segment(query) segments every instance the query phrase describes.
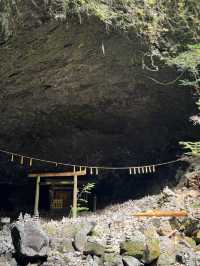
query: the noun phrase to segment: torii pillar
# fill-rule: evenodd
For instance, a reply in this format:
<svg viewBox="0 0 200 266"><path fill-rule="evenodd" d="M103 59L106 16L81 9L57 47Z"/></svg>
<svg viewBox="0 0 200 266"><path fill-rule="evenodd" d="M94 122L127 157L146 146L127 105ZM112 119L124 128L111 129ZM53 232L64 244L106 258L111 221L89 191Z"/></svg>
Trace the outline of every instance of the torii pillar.
<svg viewBox="0 0 200 266"><path fill-rule="evenodd" d="M39 204L40 188L40 176L37 176L36 183L35 199L34 208L34 216L39 216Z"/></svg>

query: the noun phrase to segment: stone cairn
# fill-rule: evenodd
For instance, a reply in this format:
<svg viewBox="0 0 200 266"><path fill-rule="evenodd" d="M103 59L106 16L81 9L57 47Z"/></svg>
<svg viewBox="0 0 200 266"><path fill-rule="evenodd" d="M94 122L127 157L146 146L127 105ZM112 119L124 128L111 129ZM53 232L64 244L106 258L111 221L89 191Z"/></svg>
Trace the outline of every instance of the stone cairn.
<svg viewBox="0 0 200 266"><path fill-rule="evenodd" d="M113 248L112 242L113 244L113 238L111 230L111 225L113 224L109 223L108 225L109 229L109 232L106 238L107 239L106 241L106 245L105 254L110 254L115 252Z"/></svg>

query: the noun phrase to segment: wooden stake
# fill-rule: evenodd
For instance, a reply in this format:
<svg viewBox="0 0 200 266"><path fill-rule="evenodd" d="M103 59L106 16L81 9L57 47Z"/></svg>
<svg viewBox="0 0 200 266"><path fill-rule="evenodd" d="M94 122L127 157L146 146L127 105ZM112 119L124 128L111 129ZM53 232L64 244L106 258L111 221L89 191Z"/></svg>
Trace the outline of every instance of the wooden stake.
<svg viewBox="0 0 200 266"><path fill-rule="evenodd" d="M129 173L131 176L132 172L132 168L129 168Z"/></svg>
<svg viewBox="0 0 200 266"><path fill-rule="evenodd" d="M14 160L14 155L12 154L11 158L11 162L15 161Z"/></svg>
<svg viewBox="0 0 200 266"><path fill-rule="evenodd" d="M36 185L35 198L34 212L34 216L39 216L39 210L38 212L39 206L39 201L40 187L40 176L38 176L36 181Z"/></svg>
<svg viewBox="0 0 200 266"><path fill-rule="evenodd" d="M77 175L74 175L74 180L73 195L73 218L76 218L77 216L77 200L78 188L78 184Z"/></svg>

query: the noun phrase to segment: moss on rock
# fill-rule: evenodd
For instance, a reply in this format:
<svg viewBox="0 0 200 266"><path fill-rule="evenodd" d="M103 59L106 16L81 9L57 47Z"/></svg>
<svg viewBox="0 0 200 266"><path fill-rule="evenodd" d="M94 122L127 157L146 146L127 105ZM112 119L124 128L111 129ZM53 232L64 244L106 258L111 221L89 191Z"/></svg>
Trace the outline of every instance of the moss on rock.
<svg viewBox="0 0 200 266"><path fill-rule="evenodd" d="M132 256L138 259L140 259L143 257L145 250L145 238L143 234L141 232L137 231L135 233L134 231L134 236L131 237L131 240L127 240L121 243L120 246L120 253L124 255L122 256Z"/></svg>
<svg viewBox="0 0 200 266"><path fill-rule="evenodd" d="M120 248L121 248L121 252L123 255L136 257L136 258L140 259L144 256L143 255L145 248L144 243L143 243L140 241L124 241L126 242L122 242Z"/></svg>
<svg viewBox="0 0 200 266"><path fill-rule="evenodd" d="M199 230L194 237L196 244L199 245L200 243L200 230Z"/></svg>
<svg viewBox="0 0 200 266"><path fill-rule="evenodd" d="M146 241L145 250L144 254L143 255L142 261L145 263L150 263L157 259L160 255L160 241L157 233L155 229L156 228L149 228L144 232Z"/></svg>
<svg viewBox="0 0 200 266"><path fill-rule="evenodd" d="M85 250L84 253L87 254L99 256L104 256L105 250L105 246L104 246L99 243L98 243L95 241L88 240L86 244Z"/></svg>

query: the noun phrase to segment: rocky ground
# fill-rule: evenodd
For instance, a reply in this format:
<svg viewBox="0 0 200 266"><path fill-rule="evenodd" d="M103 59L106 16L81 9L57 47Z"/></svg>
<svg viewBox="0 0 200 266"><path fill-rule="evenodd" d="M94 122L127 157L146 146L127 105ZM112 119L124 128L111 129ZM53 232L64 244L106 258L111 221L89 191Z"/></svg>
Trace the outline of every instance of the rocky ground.
<svg viewBox="0 0 200 266"><path fill-rule="evenodd" d="M121 204L110 206L96 214L92 214L74 219L64 218L60 221L51 220L47 221L34 219L27 215L20 217L18 221L10 225L4 225L0 233L0 243L1 265L25 265L30 264L48 266L76 266L80 265L85 266L140 266L144 265L159 266L170 266L175 265L196 266L200 266L200 215L199 211L200 203L200 193L196 190L182 188L173 191L166 187L161 194L155 195L147 196L138 200L131 200ZM151 217L140 218L134 217L134 213L155 209L166 210L185 210L189 213L188 217L180 218L165 217L161 218Z"/></svg>

